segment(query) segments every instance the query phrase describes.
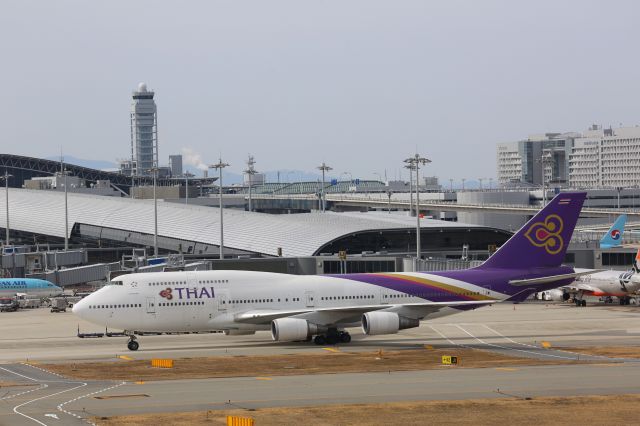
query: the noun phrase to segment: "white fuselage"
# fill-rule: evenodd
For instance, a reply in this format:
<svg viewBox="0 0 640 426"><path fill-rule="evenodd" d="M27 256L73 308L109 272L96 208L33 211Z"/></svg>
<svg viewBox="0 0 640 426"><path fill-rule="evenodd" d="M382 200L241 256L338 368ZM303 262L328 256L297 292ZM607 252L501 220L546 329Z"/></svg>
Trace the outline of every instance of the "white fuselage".
<svg viewBox="0 0 640 426"><path fill-rule="evenodd" d="M615 296L622 297L635 294L640 290L640 276L630 271L627 272L610 270L581 276L576 279L574 287L579 291L596 296Z"/></svg>
<svg viewBox="0 0 640 426"><path fill-rule="evenodd" d="M125 275L83 299L74 306L73 312L85 320L110 328L132 331L148 331L167 332L221 330L240 331L269 330L269 322L255 323L237 321L238 315L248 315L258 313L292 312L291 317L305 319L315 323L339 323L341 327L360 324L360 315L342 315L339 321L332 320L322 308L357 307L387 305L384 310L401 313L403 309L411 309L402 305L424 302L430 298L428 292L417 297L371 284L330 276L303 276L247 271L202 271L198 272L169 272ZM504 299L506 295L464 282L433 276L433 278L459 289L460 294L465 294L484 299ZM461 312L457 309L445 307L421 318L428 319ZM431 277L422 272L421 277Z"/></svg>

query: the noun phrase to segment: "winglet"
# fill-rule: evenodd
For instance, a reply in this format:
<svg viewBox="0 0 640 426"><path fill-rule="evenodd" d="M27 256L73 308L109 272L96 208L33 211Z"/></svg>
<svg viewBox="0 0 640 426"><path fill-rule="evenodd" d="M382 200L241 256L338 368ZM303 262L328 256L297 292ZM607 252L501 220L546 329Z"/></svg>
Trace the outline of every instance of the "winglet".
<svg viewBox="0 0 640 426"><path fill-rule="evenodd" d="M633 263L633 270L636 274L637 273L640 271L640 250L639 248Z"/></svg>

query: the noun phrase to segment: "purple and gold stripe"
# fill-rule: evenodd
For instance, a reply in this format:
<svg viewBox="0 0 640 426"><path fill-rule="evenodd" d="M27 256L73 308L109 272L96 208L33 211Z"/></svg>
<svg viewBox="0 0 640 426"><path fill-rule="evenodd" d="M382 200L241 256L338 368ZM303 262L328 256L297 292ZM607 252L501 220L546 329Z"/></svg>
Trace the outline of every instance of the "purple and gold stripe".
<svg viewBox="0 0 640 426"><path fill-rule="evenodd" d="M492 300L493 298L484 294L477 294L473 291L460 287L426 278L402 274L367 273L363 274L350 274L347 276L336 276L338 277L370 284L375 285L412 296L434 301L477 301Z"/></svg>

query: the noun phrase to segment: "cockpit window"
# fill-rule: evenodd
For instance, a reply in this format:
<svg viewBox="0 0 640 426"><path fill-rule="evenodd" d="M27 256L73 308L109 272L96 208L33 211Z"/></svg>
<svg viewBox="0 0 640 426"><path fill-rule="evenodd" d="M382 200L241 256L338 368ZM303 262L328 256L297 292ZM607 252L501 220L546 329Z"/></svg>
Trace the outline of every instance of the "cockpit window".
<svg viewBox="0 0 640 426"><path fill-rule="evenodd" d="M123 281L119 280L113 280L109 282L108 281L107 285L118 285L122 286L123 285Z"/></svg>

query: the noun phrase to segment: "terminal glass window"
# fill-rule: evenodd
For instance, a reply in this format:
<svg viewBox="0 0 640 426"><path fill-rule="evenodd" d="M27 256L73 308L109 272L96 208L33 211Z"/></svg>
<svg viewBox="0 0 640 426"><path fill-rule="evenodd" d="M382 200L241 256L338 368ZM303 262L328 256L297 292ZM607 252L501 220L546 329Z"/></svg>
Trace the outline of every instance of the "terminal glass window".
<svg viewBox="0 0 640 426"><path fill-rule="evenodd" d="M633 265L634 258L636 253L606 253L602 252L602 266L629 266Z"/></svg>
<svg viewBox="0 0 640 426"><path fill-rule="evenodd" d="M395 272L395 261L379 260L354 261L350 260L344 261L323 261L323 273L328 274L353 273L364 273L387 272ZM346 271L342 268L345 268L340 264L346 264Z"/></svg>

